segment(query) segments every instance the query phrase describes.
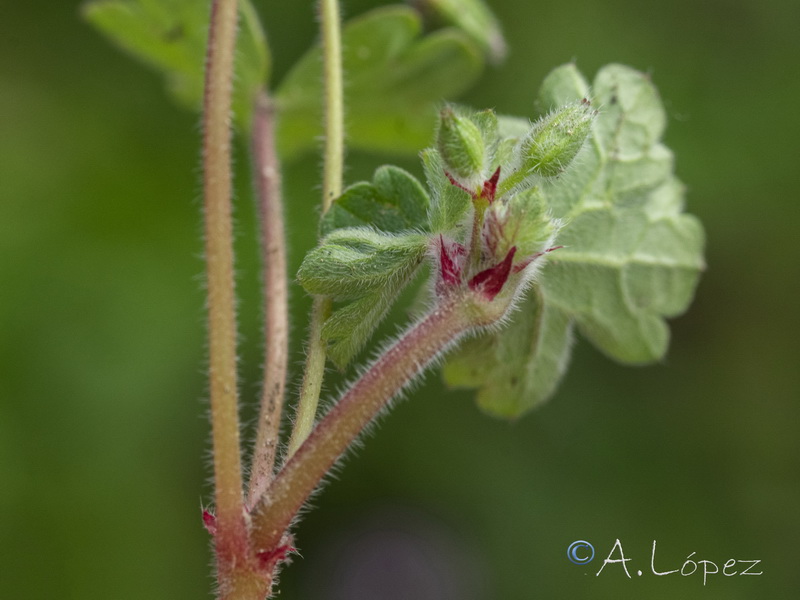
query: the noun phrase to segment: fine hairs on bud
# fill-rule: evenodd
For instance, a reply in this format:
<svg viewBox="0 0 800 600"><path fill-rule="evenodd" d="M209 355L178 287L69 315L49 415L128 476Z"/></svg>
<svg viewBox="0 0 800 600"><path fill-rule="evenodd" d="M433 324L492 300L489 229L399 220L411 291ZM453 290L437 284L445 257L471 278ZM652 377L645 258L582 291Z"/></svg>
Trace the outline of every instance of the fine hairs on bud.
<svg viewBox="0 0 800 600"><path fill-rule="evenodd" d="M553 111L536 122L523 143L523 169L545 177L553 177L563 172L569 165L581 149L591 132L593 122L597 113L586 98Z"/></svg>
<svg viewBox="0 0 800 600"><path fill-rule="evenodd" d="M439 127L437 137L437 148L448 172L468 188L472 188L481 178L486 155L486 150L481 132L475 123L468 117L459 115L451 105L445 105L440 114Z"/></svg>

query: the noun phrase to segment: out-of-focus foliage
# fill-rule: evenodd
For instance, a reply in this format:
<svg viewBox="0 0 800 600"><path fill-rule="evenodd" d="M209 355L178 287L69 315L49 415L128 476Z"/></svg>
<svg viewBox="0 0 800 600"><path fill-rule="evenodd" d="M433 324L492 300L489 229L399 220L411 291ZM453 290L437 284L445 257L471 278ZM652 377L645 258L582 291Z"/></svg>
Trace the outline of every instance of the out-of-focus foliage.
<svg viewBox="0 0 800 600"><path fill-rule="evenodd" d="M343 65L346 75L345 96L348 144L352 147L397 154L417 152L429 141L436 114L436 106L441 100L457 97L475 82L483 67L483 54L466 34L452 27L427 34L423 33L421 18L414 10L400 5L372 11L345 24L342 34ZM279 144L284 156L290 157L301 151L314 148L322 130L322 65L320 49L316 47L308 52L282 82L275 95L281 111L279 126Z"/></svg>
<svg viewBox="0 0 800 600"><path fill-rule="evenodd" d="M86 18L116 44L162 73L166 80L169 91L178 102L194 110L199 110L202 102L209 15L209 3L193 0L91 0L82 8ZM240 24L235 61L236 83L234 87L233 112L241 129L248 130L255 95L268 79L270 58L262 26L250 0L240 0Z"/></svg>
<svg viewBox="0 0 800 600"><path fill-rule="evenodd" d="M685 185L688 209L702 219L708 233L707 268L690 312L672 322L671 351L660 364L640 369L620 368L578 339L568 376L554 401L514 424L486 419L470 401L471 393L446 392L434 377L400 405L346 462L301 523L300 556L281 576L282 599L329 600L369 585L376 599L394 594L441 600L526 600L531 597L606 600L622 598L796 598L800 593L794 533L800 530L798 347L797 133L800 129L800 78L796 77L798 2L786 0L707 3L619 1L614 3L493 0L510 48L506 64L486 73L461 102L505 114L530 115L539 84L552 67L574 58L587 74L614 60L654 74L670 121L665 137ZM73 600L210 598L208 538L200 519L208 435L204 374L197 118L165 101L161 80L114 49L80 18L73 2L33 1L4 3L0 23L0 522L0 596ZM237 219L243 398L255 405L260 376L258 271L245 156L240 147ZM284 169L292 273L316 241L320 175L318 158L311 156ZM311 2L258 3L272 49L273 81L280 81L317 36ZM653 539L658 539L657 569L679 569L692 551L702 560L763 559L764 577L686 576L647 576ZM617 537L644 576L629 580L617 564L594 576ZM308 304L293 286L293 365L300 365ZM350 152L346 181L368 180L384 160ZM567 561L566 547L579 538L594 543L598 557L583 568ZM380 4L371 0L347 0L346 19ZM422 179L416 158L401 165Z"/></svg>
<svg viewBox="0 0 800 600"><path fill-rule="evenodd" d="M484 55L492 50L472 34L480 19L474 19L430 33L423 32L421 16L411 8L400 5L373 10L345 24L342 31L343 67L347 74L346 103L348 114L348 143L352 146L398 154L415 152L427 142L435 117L435 107L444 98L453 98L469 88L483 69ZM208 13L208 3L188 0L92 0L82 8L87 19L115 43L162 73L173 96L181 104L198 111L202 100ZM284 160L315 147L322 130L323 75L320 49L317 45L308 50L282 82L275 94L280 116L278 136L280 149ZM240 33L237 42L234 113L241 131L247 132L255 94L268 83L270 55L259 18L249 0L240 0ZM476 7L482 8L481 0L471 0ZM503 42L499 30L493 36Z"/></svg>

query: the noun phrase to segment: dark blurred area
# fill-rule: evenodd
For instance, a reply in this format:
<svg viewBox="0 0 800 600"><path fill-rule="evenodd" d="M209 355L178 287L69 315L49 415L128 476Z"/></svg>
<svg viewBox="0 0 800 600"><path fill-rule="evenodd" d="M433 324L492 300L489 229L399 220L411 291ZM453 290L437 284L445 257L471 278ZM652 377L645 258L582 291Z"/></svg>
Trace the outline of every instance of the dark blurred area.
<svg viewBox="0 0 800 600"><path fill-rule="evenodd" d="M432 373L342 465L296 530L299 554L281 576L281 598L309 600L478 600L663 598L790 599L800 597L800 573L795 562L800 525L800 370L798 366L798 189L800 6L795 0L543 2L496 0L491 3L504 26L511 54L462 101L508 114L531 115L538 85L551 68L573 59L590 78L604 63L621 62L651 73L671 116L665 142L677 153L677 174L688 186L688 210L701 218L707 230L707 268L690 311L672 322L672 348L662 364L641 368L619 367L579 339L567 379L551 403L514 423L499 422L480 414L468 393L447 392ZM75 2L5 3L0 18L0 597L34 599L211 598L210 553L199 507L210 500L201 251L198 117L172 106L158 77L111 46L81 20ZM239 147L237 215L242 345L242 392L251 421L260 371L258 269L246 155ZM285 187L292 273L314 239L320 180L318 156L287 165ZM256 2L271 40L276 83L316 36L312 2ZM299 375L309 302L293 285L293 380ZM366 178L379 163L391 160L419 174L417 160L350 154L346 180ZM567 560L567 547L584 539L596 548L595 560L581 567ZM761 560L753 576L722 574L727 560ZM343 0L343 11L352 16L380 3L366 0ZM715 561L721 571L703 580L701 560ZM653 540L657 541L656 571L685 570L660 577L651 572ZM595 577L605 558L619 559L618 539L628 563L610 563Z"/></svg>

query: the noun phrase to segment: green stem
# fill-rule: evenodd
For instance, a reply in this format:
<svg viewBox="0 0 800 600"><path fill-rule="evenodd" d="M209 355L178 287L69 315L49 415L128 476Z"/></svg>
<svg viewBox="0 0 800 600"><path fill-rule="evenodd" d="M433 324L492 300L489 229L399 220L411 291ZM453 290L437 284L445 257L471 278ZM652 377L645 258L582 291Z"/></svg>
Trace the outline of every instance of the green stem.
<svg viewBox="0 0 800 600"><path fill-rule="evenodd" d="M269 491L253 512L253 543L257 549L270 549L276 547L300 508L335 462L381 410L437 356L470 330L497 322L505 311L508 305L486 303L465 290L458 290L444 298L434 310L412 327L393 345L380 356L317 425L307 439L279 473Z"/></svg>
<svg viewBox="0 0 800 600"><path fill-rule="evenodd" d="M469 258L468 263L471 269L476 270L481 261L482 246L481 238L486 209L488 206L487 202L481 197L478 197L473 203L475 213L472 222L472 229L470 237L469 250Z"/></svg>
<svg viewBox="0 0 800 600"><path fill-rule="evenodd" d="M204 100L203 125L204 204L205 214L205 249L207 268L210 390L217 534L215 539L219 573L221 578L247 556L247 530L243 508L237 389L235 299L231 213L231 145L230 120L233 64L237 21L237 0L213 0L210 22Z"/></svg>
<svg viewBox="0 0 800 600"><path fill-rule="evenodd" d="M502 198L515 187L523 183L526 179L530 177L529 171L522 166L520 169L510 174L498 184L496 195L497 198Z"/></svg>
<svg viewBox="0 0 800 600"><path fill-rule="evenodd" d="M320 0L320 6L324 63L325 105L325 147L322 209L324 214L330 207L334 199L341 195L344 154L344 107L341 44L341 27L338 0Z"/></svg>
<svg viewBox="0 0 800 600"><path fill-rule="evenodd" d="M256 440L253 455L247 501L248 507L253 507L272 481L275 458L278 441L288 362L288 293L284 225L281 195L280 167L275 147L274 130L274 105L266 93L262 92L257 98L254 112L252 146L256 188L260 219L264 300L265 338L264 377Z"/></svg>
<svg viewBox="0 0 800 600"><path fill-rule="evenodd" d="M311 318L304 375L296 411L294 424L287 450L287 460L292 456L308 436L312 429L315 421L324 374L327 355L327 344L322 338L322 328L331 311L332 303L327 297L316 297L312 305Z"/></svg>
<svg viewBox="0 0 800 600"><path fill-rule="evenodd" d="M326 213L335 198L341 195L344 148L344 107L342 78L340 16L337 0L320 0L325 92L325 139L322 213ZM321 334L324 323L331 311L332 303L328 298L318 298L313 302L305 371L297 408L295 422L288 448L287 460L294 454L311 432L317 411L326 360L327 348Z"/></svg>

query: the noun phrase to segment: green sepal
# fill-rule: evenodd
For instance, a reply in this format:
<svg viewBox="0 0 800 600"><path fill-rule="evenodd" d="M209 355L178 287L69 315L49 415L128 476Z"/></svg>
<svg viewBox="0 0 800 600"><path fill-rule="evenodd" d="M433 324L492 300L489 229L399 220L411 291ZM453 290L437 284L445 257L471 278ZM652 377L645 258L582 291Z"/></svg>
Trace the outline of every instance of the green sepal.
<svg viewBox="0 0 800 600"><path fill-rule="evenodd" d="M477 183L482 174L486 152L482 132L478 127L469 117L460 115L456 112L452 106L447 106L441 110L436 140L436 146L447 171L468 186Z"/></svg>
<svg viewBox="0 0 800 600"><path fill-rule="evenodd" d="M209 26L209 4L195 0L93 0L83 6L83 16L115 44L164 75L169 92L180 105L199 111L202 105L206 49ZM240 19L235 59L233 110L237 127L242 131L248 131L255 96L268 80L270 65L270 56L258 15L249 0L239 0Z"/></svg>
<svg viewBox="0 0 800 600"><path fill-rule="evenodd" d="M468 341L448 360L443 372L444 381L451 387L478 388L476 398L478 406L487 413L501 418L515 418L543 403L554 393L568 366L573 335L573 326L568 314L557 307L545 303L539 291L535 289L530 291L513 316L513 325Z"/></svg>
<svg viewBox="0 0 800 600"><path fill-rule="evenodd" d="M398 233L411 230L422 231L427 229L430 200L423 186L411 175L402 169L392 166L382 166L375 171L372 183L366 182L357 183L347 188L342 195L333 202L330 209L321 219L320 230L323 236L338 228L365 226L371 226L386 233Z"/></svg>
<svg viewBox="0 0 800 600"><path fill-rule="evenodd" d="M547 245L554 237L562 224L557 220L550 218L545 197L538 186L517 192L504 201L497 201L486 210L484 228L491 229L491 237L497 245L493 248L495 261L501 260L512 247L516 247L519 256L528 256L547 250Z"/></svg>
<svg viewBox="0 0 800 600"><path fill-rule="evenodd" d="M430 231L434 233L447 232L452 232L462 226L472 204L470 195L450 182L445 174L445 166L437 150L429 148L422 152L421 156L428 186L431 194L430 198L429 221Z"/></svg>
<svg viewBox="0 0 800 600"><path fill-rule="evenodd" d="M307 254L298 272L298 281L311 294L327 296L337 300L355 299L381 289L396 279L408 277L423 259L427 246L427 237L420 234L409 234L395 235L383 233L367 228L347 228L335 230L324 238L319 245Z"/></svg>

